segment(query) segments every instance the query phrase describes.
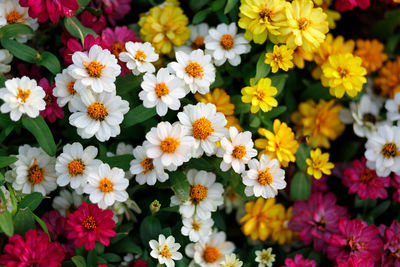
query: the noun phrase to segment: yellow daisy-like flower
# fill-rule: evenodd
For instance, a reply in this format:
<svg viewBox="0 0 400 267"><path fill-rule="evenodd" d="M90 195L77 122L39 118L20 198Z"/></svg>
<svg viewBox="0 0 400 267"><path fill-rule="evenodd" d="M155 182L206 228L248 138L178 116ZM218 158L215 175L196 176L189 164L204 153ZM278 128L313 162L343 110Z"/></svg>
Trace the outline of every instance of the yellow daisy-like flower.
<svg viewBox="0 0 400 267"><path fill-rule="evenodd" d="M172 50L173 46L181 46L186 42L190 35L190 31L187 26L188 22L188 18L180 7L169 4L163 7L157 6L150 9L147 15L141 17L138 24L141 27L140 32L140 36L144 42L150 42L158 53L169 54Z"/></svg>
<svg viewBox="0 0 400 267"><path fill-rule="evenodd" d="M362 60L362 66L367 69L368 73L374 72L378 70L383 64L387 60L388 56L383 52L384 48L384 45L376 39L372 40L362 40L360 39L356 41L357 50L355 50L354 55L360 57Z"/></svg>
<svg viewBox="0 0 400 267"><path fill-rule="evenodd" d="M283 27L280 28L281 35L278 36L278 40L287 44L291 48L296 48L297 46L301 46L305 52L311 52L319 47L324 40L326 36L325 34L329 31L328 22L326 21L327 15L323 12L322 8L314 8L313 0L295 0L291 3L286 3L287 6L286 11L286 22Z"/></svg>
<svg viewBox="0 0 400 267"><path fill-rule="evenodd" d="M259 139L255 140L255 146L262 150L259 155L266 154L271 158L277 158L282 166L287 167L289 162L295 162L296 159L295 154L299 146L299 145L292 130L286 123L279 120L275 118L273 125L273 129L274 133L263 128L258 129L259 134L266 137L266 139Z"/></svg>
<svg viewBox="0 0 400 267"><path fill-rule="evenodd" d="M249 41L253 40L255 43L260 44L264 43L268 36L275 44L277 41L275 36L279 34L279 24L285 20L285 0L242 0L239 9L240 11L239 16L240 18L238 22L239 27L246 30L244 36Z"/></svg>
<svg viewBox="0 0 400 267"><path fill-rule="evenodd" d="M323 86L330 88L330 94L338 98L342 98L346 92L350 97L354 97L363 89L363 84L367 82L366 76L367 72L365 68L361 66L363 60L359 57L355 57L350 52L345 54L341 54L328 57L328 62L324 63L321 67L322 71L321 81Z"/></svg>
<svg viewBox="0 0 400 267"><path fill-rule="evenodd" d="M339 104L335 104L335 100L326 101L320 100L318 104L311 100L300 103L298 107L298 111L292 113L291 119L296 125L296 132L298 136L309 136L309 145L314 148L319 147L329 148L330 144L329 140L334 140L343 133L345 126L339 118L339 113L343 107Z"/></svg>
<svg viewBox="0 0 400 267"><path fill-rule="evenodd" d="M379 71L378 76L374 81L377 89L380 90L380 94L383 96L388 96L392 99L396 93L400 92L400 57L397 57L395 61L390 61L385 64Z"/></svg>
<svg viewBox="0 0 400 267"><path fill-rule="evenodd" d="M313 0L316 6L317 7L321 7L323 10L326 15L327 13L327 20L330 29L334 29L336 28L336 24L335 21L340 20L341 16L340 12L336 12L338 11L328 9L331 4L332 1L330 0Z"/></svg>
<svg viewBox="0 0 400 267"><path fill-rule="evenodd" d="M289 229L288 226L289 221L293 218L293 212L292 214L293 207L289 207L286 211L283 207L279 209L276 220L277 220L281 222L281 226L282 227L273 229L275 230L272 234L271 239L276 242L280 245L289 244L293 242L300 235L296 232L294 232Z"/></svg>
<svg viewBox="0 0 400 267"><path fill-rule="evenodd" d="M230 102L230 97L226 92L224 89L217 88L212 91L213 92L208 92L207 94L203 95L196 93L194 97L199 102L215 104L217 112L222 112L226 117L234 114L235 105Z"/></svg>
<svg viewBox="0 0 400 267"><path fill-rule="evenodd" d="M269 53L266 53L266 58L264 62L270 65L273 73L275 73L280 69L287 71L294 66L292 61L293 57L293 50L288 48L286 45L280 45L282 46L275 45L273 49L273 52Z"/></svg>
<svg viewBox="0 0 400 267"><path fill-rule="evenodd" d="M242 95L243 95L241 99L243 103L251 103L251 112L254 113L258 112L261 107L262 112L267 112L278 105L277 101L274 97L277 93L277 88L271 85L271 80L268 78L261 78L255 86L253 83L255 79L250 79L250 86L244 87L241 91Z"/></svg>
<svg viewBox="0 0 400 267"><path fill-rule="evenodd" d="M316 179L320 179L322 176L322 174L329 175L331 174L331 169L335 168L334 167L334 163L329 162L329 153L322 153L320 149L318 148L310 151L310 157L312 158L306 158L306 163L308 166L307 170L307 174L311 175L312 176Z"/></svg>
<svg viewBox="0 0 400 267"><path fill-rule="evenodd" d="M294 50L293 55L293 61L294 65L298 68L303 69L305 65L305 61L312 61L313 59L313 53L307 53L300 47L298 47Z"/></svg>

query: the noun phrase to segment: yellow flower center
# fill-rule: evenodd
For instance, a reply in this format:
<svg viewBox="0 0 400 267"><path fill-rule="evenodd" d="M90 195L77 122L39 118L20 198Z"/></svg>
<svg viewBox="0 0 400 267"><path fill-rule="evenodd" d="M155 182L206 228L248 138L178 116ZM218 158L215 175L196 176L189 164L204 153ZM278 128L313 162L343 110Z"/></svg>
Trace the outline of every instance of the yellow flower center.
<svg viewBox="0 0 400 267"><path fill-rule="evenodd" d="M283 57L281 53L277 52L278 53L274 53L272 56L272 60L277 63L281 63L283 61Z"/></svg>
<svg viewBox="0 0 400 267"><path fill-rule="evenodd" d="M347 77L349 73L349 70L345 68L339 67L337 68L337 72L338 72L340 77L343 78Z"/></svg>
<svg viewBox="0 0 400 267"><path fill-rule="evenodd" d="M207 263L211 263L215 262L219 259L220 259L222 255L216 247L211 246L207 246L204 251L203 253L203 257L204 259Z"/></svg>
<svg viewBox="0 0 400 267"><path fill-rule="evenodd" d="M271 258L269 254L265 253L266 254L262 254L260 258L261 258L261 263L269 263L270 259Z"/></svg>
<svg viewBox="0 0 400 267"><path fill-rule="evenodd" d="M302 17L298 19L298 24L299 30L305 30L310 26L312 22L311 20L307 18Z"/></svg>
<svg viewBox="0 0 400 267"><path fill-rule="evenodd" d="M125 48L124 44L121 42L117 42L119 43L113 43L111 46L111 53L115 56L117 57L115 58L119 58L119 54L122 52L126 52L127 50Z"/></svg>
<svg viewBox="0 0 400 267"><path fill-rule="evenodd" d="M188 65L185 67L185 71L188 75L194 77L192 78L197 78L205 76L204 75L204 70L202 66L199 63L190 61Z"/></svg>
<svg viewBox="0 0 400 267"><path fill-rule="evenodd" d="M87 115L94 120L96 120L103 121L108 114L107 109L103 104L98 101L96 101L87 107Z"/></svg>
<svg viewBox="0 0 400 267"><path fill-rule="evenodd" d="M196 205L200 202L207 197L208 192L208 188L205 186L198 184L196 185L192 185L190 189L190 198L192 203Z"/></svg>
<svg viewBox="0 0 400 267"><path fill-rule="evenodd" d="M21 100L21 102L25 103L27 99L30 95L31 91L29 89L25 90L20 89L19 87L18 89L17 98Z"/></svg>
<svg viewBox="0 0 400 267"><path fill-rule="evenodd" d="M232 49L234 46L234 41L233 37L229 34L225 34L221 37L220 41L220 45L221 45L223 49L228 50Z"/></svg>
<svg viewBox="0 0 400 267"><path fill-rule="evenodd" d="M106 193L113 191L113 185L112 180L111 182L108 178L104 177L101 181L100 179L99 186L99 188L101 192Z"/></svg>
<svg viewBox="0 0 400 267"><path fill-rule="evenodd" d="M197 231L201 228L200 224L196 223L198 222L193 221L192 224L192 228L196 231Z"/></svg>
<svg viewBox="0 0 400 267"><path fill-rule="evenodd" d="M36 163L36 159L34 159L34 164L29 167L28 172L28 179L31 184L36 185L34 184L39 184L43 181L44 177L44 170L37 165Z"/></svg>
<svg viewBox="0 0 400 267"><path fill-rule="evenodd" d="M367 168L368 169L365 169L361 172L360 179L362 182L368 182L374 179L376 176L373 171Z"/></svg>
<svg viewBox="0 0 400 267"><path fill-rule="evenodd" d="M256 90L255 94L254 95L258 101L263 101L263 100L265 96L264 91L262 90Z"/></svg>
<svg viewBox="0 0 400 267"><path fill-rule="evenodd" d="M238 145L240 146L235 146L232 152L232 156L237 159L242 159L246 154L246 147L242 145Z"/></svg>
<svg viewBox="0 0 400 267"><path fill-rule="evenodd" d="M167 95L169 93L169 89L165 83L157 83L155 88L155 92L158 97L161 98L163 96Z"/></svg>
<svg viewBox="0 0 400 267"><path fill-rule="evenodd" d="M272 22L272 18L273 12L271 9L264 7L259 13L260 18L265 22L265 21Z"/></svg>
<svg viewBox="0 0 400 267"><path fill-rule="evenodd" d="M67 86L67 87L69 94L73 95L76 94L76 90L74 88L75 81L70 81Z"/></svg>
<svg viewBox="0 0 400 267"><path fill-rule="evenodd" d="M195 40L193 41L191 46L193 50L202 49L206 48L205 47L204 39L206 39L202 36L197 36Z"/></svg>
<svg viewBox="0 0 400 267"><path fill-rule="evenodd" d="M145 52L141 50L137 50L136 52L135 59L141 62L144 62L145 61L147 57L145 53L143 53Z"/></svg>
<svg viewBox="0 0 400 267"><path fill-rule="evenodd" d="M171 258L172 256L172 254L171 254L169 249L167 245L164 245L162 249L161 249L159 253L160 253L160 255L164 256L162 257Z"/></svg>
<svg viewBox="0 0 400 267"><path fill-rule="evenodd" d="M166 153L174 153L180 144L180 142L174 138L168 137L161 142L160 147L161 150Z"/></svg>
<svg viewBox="0 0 400 267"><path fill-rule="evenodd" d="M204 117L197 120L192 124L193 130L193 137L197 139L201 139L204 140L208 138L214 131L210 120Z"/></svg>
<svg viewBox="0 0 400 267"><path fill-rule="evenodd" d="M395 143L386 143L383 147L381 151L381 154L386 158L392 158L397 156L398 154L398 149Z"/></svg>
<svg viewBox="0 0 400 267"><path fill-rule="evenodd" d="M103 70L106 66L96 61L91 61L90 63L84 62L83 63L84 68L85 66L86 71L89 76L89 77L94 78L100 78Z"/></svg>
<svg viewBox="0 0 400 267"><path fill-rule="evenodd" d="M144 173L145 174L150 171L154 168L153 163L153 159L149 158L146 158L140 162L141 165L144 170L143 174Z"/></svg>
<svg viewBox="0 0 400 267"><path fill-rule="evenodd" d="M24 15L14 10L13 10L6 15L6 19L8 24L13 24L17 23L24 22L24 18L23 20Z"/></svg>
<svg viewBox="0 0 400 267"><path fill-rule="evenodd" d="M82 161L81 159L75 159L77 160L73 160L67 164L68 171L69 173L72 177L74 176L83 174L84 170L85 170L85 166Z"/></svg>
<svg viewBox="0 0 400 267"><path fill-rule="evenodd" d="M82 225L85 229L90 231L96 229L97 227L95 218L92 216L87 216L82 223Z"/></svg>
<svg viewBox="0 0 400 267"><path fill-rule="evenodd" d="M272 184L273 180L273 178L271 174L268 169L264 171L259 171L258 174L258 182L263 186Z"/></svg>

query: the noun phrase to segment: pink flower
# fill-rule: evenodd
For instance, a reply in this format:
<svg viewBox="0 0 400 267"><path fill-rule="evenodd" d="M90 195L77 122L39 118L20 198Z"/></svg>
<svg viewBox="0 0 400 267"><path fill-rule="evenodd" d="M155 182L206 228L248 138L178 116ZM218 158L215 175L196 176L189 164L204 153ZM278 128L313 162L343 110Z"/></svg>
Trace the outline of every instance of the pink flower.
<svg viewBox="0 0 400 267"><path fill-rule="evenodd" d="M92 46L98 44L96 45L101 45L101 41L99 37L94 38L94 36L90 34L89 34L85 37L84 42L84 47L82 47L81 43L75 39L74 38L70 38L67 42L66 47L63 52L64 56L64 62L67 64L72 64L72 56L74 52L81 51L89 51Z"/></svg>
<svg viewBox="0 0 400 267"><path fill-rule="evenodd" d="M349 261L356 262L362 258L363 266L369 266L373 267L375 262L379 260L381 256L382 241L378 236L378 228L374 225L369 225L365 222L359 219L350 220L343 218L339 220L339 234L332 234L332 235L329 241L327 252L328 252L328 259L336 259L337 263Z"/></svg>
<svg viewBox="0 0 400 267"><path fill-rule="evenodd" d="M312 193L321 192L326 192L328 189L328 187L326 183L328 179L327 180L327 176L323 175L320 179L311 179L311 191Z"/></svg>
<svg viewBox="0 0 400 267"><path fill-rule="evenodd" d="M98 7L99 8L103 9L103 10L111 24L114 25L116 24L116 21L123 19L125 15L129 13L131 8L130 4L132 0L96 0Z"/></svg>
<svg viewBox="0 0 400 267"><path fill-rule="evenodd" d="M24 7L29 7L29 16L33 18L37 18L39 22L44 22L48 20L48 17L54 23L58 22L60 16L62 17L67 16L71 17L79 7L77 0L19 0L20 5Z"/></svg>
<svg viewBox="0 0 400 267"><path fill-rule="evenodd" d="M393 197L393 200L397 202L400 202L400 176L395 174L394 175L391 181L391 184L394 188L396 190L392 197Z"/></svg>
<svg viewBox="0 0 400 267"><path fill-rule="evenodd" d="M17 65L17 69L20 76L27 76L31 78L32 79L36 79L34 80L39 81L43 76L40 71L41 69L42 68L34 63L27 64L29 63L18 63Z"/></svg>
<svg viewBox="0 0 400 267"><path fill-rule="evenodd" d="M28 230L25 234L25 238L19 235L14 235L9 238L9 243L4 248L4 254L0 256L0 265L4 265L8 267L22 267L29 266L52 267L59 267L65 256L59 243L55 242L49 242L49 238L47 234L34 230Z"/></svg>
<svg viewBox="0 0 400 267"><path fill-rule="evenodd" d="M336 205L336 196L330 192L324 195L320 192L311 195L308 201L295 201L293 208L293 217L288 225L289 229L300 232L300 240L307 245L312 242L316 251L326 251L326 246L332 233L338 233L338 223L340 218L349 216L346 214L347 208Z"/></svg>
<svg viewBox="0 0 400 267"><path fill-rule="evenodd" d="M142 260L137 260L133 265L133 267L148 267L148 265L146 261Z"/></svg>
<svg viewBox="0 0 400 267"><path fill-rule="evenodd" d="M99 17L96 16L87 11L83 11L80 15L79 19L83 26L84 26L91 29L97 33L98 34L105 28L106 24L106 20L104 15L102 15Z"/></svg>
<svg viewBox="0 0 400 267"><path fill-rule="evenodd" d="M46 119L50 122L53 123L55 122L57 118L62 119L64 116L64 112L62 108L57 104L57 99L53 94L53 90L55 86L54 82L51 86L46 78L42 78L39 82L39 86L41 86L44 90L46 94L44 99L46 103L46 107L44 111L40 111L40 115L44 118L48 118Z"/></svg>
<svg viewBox="0 0 400 267"><path fill-rule="evenodd" d="M285 260L285 265L281 267L316 267L316 263L314 260L306 259L300 254L296 254L294 258L295 259L287 258Z"/></svg>
<svg viewBox="0 0 400 267"><path fill-rule="evenodd" d="M100 209L96 204L90 204L83 202L74 213L68 215L67 222L72 228L67 237L74 240L77 247L84 245L86 250L90 250L94 249L96 240L107 247L111 243L109 238L115 236L116 232L112 229L116 226L115 222L112 218L114 213L109 209L105 210Z"/></svg>
<svg viewBox="0 0 400 267"><path fill-rule="evenodd" d="M366 158L364 157L360 160L354 160L352 163L352 167L345 169L342 182L349 188L348 193L351 194L357 193L360 198L364 200L368 198L375 199L379 198L386 199L388 195L385 188L390 186L390 177L379 177L374 170L369 169L366 165Z"/></svg>
<svg viewBox="0 0 400 267"><path fill-rule="evenodd" d="M382 255L382 266L385 267L392 267L390 266L400 267L400 224L398 221L394 220L389 228L384 225L379 226L379 233L383 241L383 247L384 251Z"/></svg>
<svg viewBox="0 0 400 267"><path fill-rule="evenodd" d="M353 10L354 7L360 7L361 9L365 9L369 7L370 5L370 0L339 0L335 1L335 7L339 12L343 12L349 10Z"/></svg>

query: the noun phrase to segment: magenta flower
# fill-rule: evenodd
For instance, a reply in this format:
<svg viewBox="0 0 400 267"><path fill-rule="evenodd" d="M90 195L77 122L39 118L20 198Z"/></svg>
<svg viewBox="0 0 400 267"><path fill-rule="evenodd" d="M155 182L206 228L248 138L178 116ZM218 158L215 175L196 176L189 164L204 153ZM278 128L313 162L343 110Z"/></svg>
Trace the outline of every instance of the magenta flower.
<svg viewBox="0 0 400 267"><path fill-rule="evenodd" d="M85 37L84 42L84 47L82 47L81 43L75 39L71 38L67 41L66 46L63 52L64 56L64 61L67 65L72 64L72 56L74 52L81 51L89 51L92 46L95 45L101 45L101 41L99 37L94 38L94 36L90 34L89 34Z"/></svg>
<svg viewBox="0 0 400 267"><path fill-rule="evenodd" d="M84 26L91 29L97 33L98 34L105 28L106 24L106 20L104 15L102 15L98 17L94 15L87 11L83 11L80 15L79 19L83 26Z"/></svg>
<svg viewBox="0 0 400 267"><path fill-rule="evenodd" d="M77 0L19 0L20 5L23 7L27 7L29 8L28 12L30 17L37 18L39 22L44 22L50 19L53 23L57 23L60 17L69 16L69 17L73 16L75 12L79 7Z"/></svg>
<svg viewBox="0 0 400 267"><path fill-rule="evenodd" d="M354 7L360 7L361 9L365 9L369 7L370 5L370 0L339 0L335 1L335 7L339 12L343 12L349 10L353 10Z"/></svg>
<svg viewBox="0 0 400 267"><path fill-rule="evenodd" d="M327 176L323 175L320 179L311 179L311 192L313 193L320 192L324 192L328 191L328 187L326 183L328 179L327 180Z"/></svg>
<svg viewBox="0 0 400 267"><path fill-rule="evenodd" d="M293 208L293 216L288 225L289 229L300 232L300 240L307 245L313 243L315 250L320 251L326 251L326 246L332 233L338 233L338 225L339 219L348 217L346 208L336 205L336 196L330 192L324 195L320 192L316 193L313 193L307 201L295 201Z"/></svg>
<svg viewBox="0 0 400 267"><path fill-rule="evenodd" d="M383 241L383 247L384 251L382 255L382 267L389 267L393 266L396 267L400 267L400 224L398 221L394 220L389 228L384 225L380 225L379 229L379 233Z"/></svg>
<svg viewBox="0 0 400 267"><path fill-rule="evenodd" d="M51 86L46 78L42 78L39 82L39 86L41 86L44 90L46 94L44 99L46 103L46 107L45 110L40 111L40 115L45 119L46 117L49 122L53 123L55 122L57 118L62 119L64 117L64 113L63 109L59 106L57 102L57 98L53 95L53 90L55 86L54 82Z"/></svg>
<svg viewBox="0 0 400 267"><path fill-rule="evenodd" d="M345 186L349 187L348 193L351 194L357 193L360 198L364 200L368 198L375 199L379 198L386 199L388 195L385 188L390 186L390 177L379 177L374 170L369 169L366 165L366 158L364 157L360 160L354 160L352 163L352 167L345 169L342 181Z"/></svg>
<svg viewBox="0 0 400 267"><path fill-rule="evenodd" d="M296 254L294 258L295 259L287 258L285 260L285 265L281 267L316 267L316 263L314 260L306 259L300 254Z"/></svg>
<svg viewBox="0 0 400 267"><path fill-rule="evenodd" d="M394 175L391 181L391 184L396 191L395 192L392 197L393 197L393 200L397 202L400 202L400 176L395 174Z"/></svg>
<svg viewBox="0 0 400 267"><path fill-rule="evenodd" d="M96 4L97 2L98 8L104 9L103 10L111 24L115 26L116 22L122 19L129 13L131 8L130 4L132 0L95 0Z"/></svg>

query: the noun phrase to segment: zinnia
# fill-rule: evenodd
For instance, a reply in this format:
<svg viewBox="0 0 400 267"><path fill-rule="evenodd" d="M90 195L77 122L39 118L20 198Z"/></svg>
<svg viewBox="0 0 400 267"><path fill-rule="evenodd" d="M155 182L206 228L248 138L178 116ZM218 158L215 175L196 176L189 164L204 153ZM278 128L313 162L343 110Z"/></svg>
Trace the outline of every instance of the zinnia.
<svg viewBox="0 0 400 267"><path fill-rule="evenodd" d="M44 22L50 19L53 23L57 23L60 17L69 16L69 17L73 16L75 12L79 7L77 0L19 0L20 5L23 7L29 7L29 16L33 18L37 18L39 22Z"/></svg>
<svg viewBox="0 0 400 267"><path fill-rule="evenodd" d="M45 92L46 94L44 98L44 99L46 103L46 107L44 110L40 111L40 115L44 118L48 118L47 119L49 122L54 123L57 119L57 118L61 119L64 117L64 113L63 109L59 106L57 102L57 97L53 96L53 92L55 85L55 84L50 85L47 79L46 78L42 78L39 82L39 86L41 86Z"/></svg>

